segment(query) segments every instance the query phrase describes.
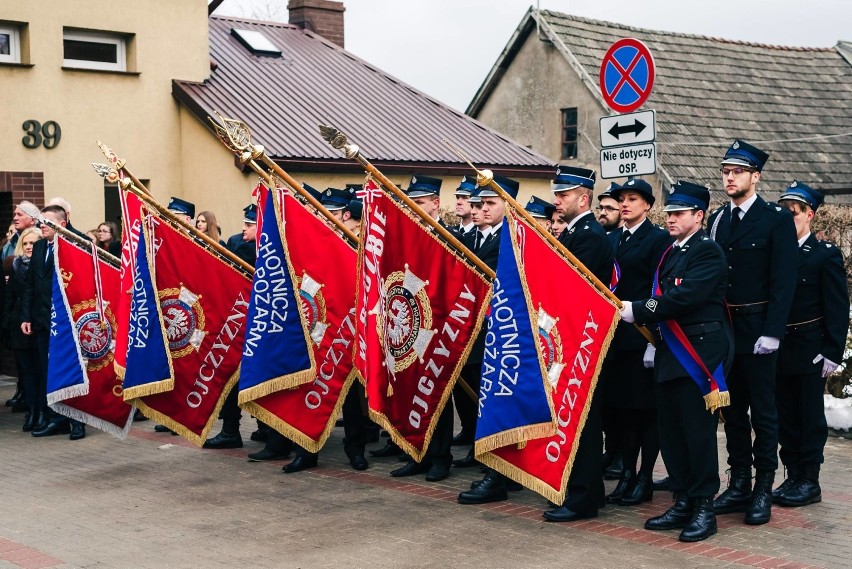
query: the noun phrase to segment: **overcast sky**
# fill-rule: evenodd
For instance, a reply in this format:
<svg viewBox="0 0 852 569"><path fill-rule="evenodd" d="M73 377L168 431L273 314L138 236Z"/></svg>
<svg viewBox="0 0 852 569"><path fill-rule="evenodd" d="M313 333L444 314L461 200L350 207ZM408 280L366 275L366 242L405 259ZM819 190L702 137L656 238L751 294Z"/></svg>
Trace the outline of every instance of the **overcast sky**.
<svg viewBox="0 0 852 569"><path fill-rule="evenodd" d="M461 111L465 109L531 4L530 0L345 0L345 40L347 50L431 96ZM541 0L539 8L650 29L670 31L777 45L813 47L832 47L840 40L852 41L852 0L689 0L678 2L671 0ZM215 14L287 21L286 0L225 0Z"/></svg>

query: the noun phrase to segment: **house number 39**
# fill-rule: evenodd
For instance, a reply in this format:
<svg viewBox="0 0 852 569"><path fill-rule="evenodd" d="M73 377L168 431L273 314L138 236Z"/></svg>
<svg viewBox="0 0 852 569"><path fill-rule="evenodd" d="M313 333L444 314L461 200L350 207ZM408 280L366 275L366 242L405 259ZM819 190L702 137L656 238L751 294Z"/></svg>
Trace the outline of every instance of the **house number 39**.
<svg viewBox="0 0 852 569"><path fill-rule="evenodd" d="M22 139L22 144L27 148L33 149L42 145L47 149L55 148L59 144L61 137L61 129L59 124L54 121L48 121L43 124L36 120L31 119L24 122L22 127L26 134Z"/></svg>

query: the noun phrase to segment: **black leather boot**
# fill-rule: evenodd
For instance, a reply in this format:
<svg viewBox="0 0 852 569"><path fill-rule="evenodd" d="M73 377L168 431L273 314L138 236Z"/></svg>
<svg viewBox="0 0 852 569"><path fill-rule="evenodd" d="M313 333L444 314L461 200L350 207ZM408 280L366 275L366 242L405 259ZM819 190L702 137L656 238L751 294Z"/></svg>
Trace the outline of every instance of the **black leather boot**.
<svg viewBox="0 0 852 569"><path fill-rule="evenodd" d="M243 443L240 432L231 428L226 428L224 425L221 432L212 438L207 439L202 446L202 448L209 449L230 449L241 448L243 447Z"/></svg>
<svg viewBox="0 0 852 569"><path fill-rule="evenodd" d="M786 493L777 500L778 504L788 507L800 507L815 503L821 502L821 489L819 483L819 478L820 464L803 465L801 476L795 485Z"/></svg>
<svg viewBox="0 0 852 569"><path fill-rule="evenodd" d="M635 483L628 486L623 495L619 503L624 506L634 506L652 499L654 490L652 477L651 473L640 472L636 478Z"/></svg>
<svg viewBox="0 0 852 569"><path fill-rule="evenodd" d="M654 490L659 491L671 491L670 484L670 480L669 475L659 480L654 481L653 484Z"/></svg>
<svg viewBox="0 0 852 569"><path fill-rule="evenodd" d="M30 432L34 430L35 426L38 421L39 415L39 411L37 406L34 405L29 407L29 411L25 417L22 429L25 432Z"/></svg>
<svg viewBox="0 0 852 569"><path fill-rule="evenodd" d="M693 509L685 493L675 493L674 498L674 504L665 512L661 515L648 519L644 525L644 529L655 531L677 529L686 527L689 523L692 517Z"/></svg>
<svg viewBox="0 0 852 569"><path fill-rule="evenodd" d="M506 487L506 478L502 475L494 471L489 470L482 481L471 490L460 493L458 497L458 502L462 504L481 504L506 500L508 497Z"/></svg>
<svg viewBox="0 0 852 569"><path fill-rule="evenodd" d="M787 494L791 489L797 485L801 478L801 468L797 465L791 465L786 468L786 479L771 493L772 499L774 503L780 503L779 499Z"/></svg>
<svg viewBox="0 0 852 569"><path fill-rule="evenodd" d="M717 514L722 514L738 512L744 512L751 502L752 494L751 467L732 467L728 488L713 502L714 509Z"/></svg>
<svg viewBox="0 0 852 569"><path fill-rule="evenodd" d="M286 473L294 473L302 471L306 469L317 467L318 463L318 454L305 451L299 451L293 461L283 467L282 470Z"/></svg>
<svg viewBox="0 0 852 569"><path fill-rule="evenodd" d="M683 542L695 542L704 540L716 533L717 533L717 525L715 513L713 507L713 497L708 497L704 498L695 498L692 517L679 536L679 540Z"/></svg>
<svg viewBox="0 0 852 569"><path fill-rule="evenodd" d="M50 412L48 408L43 406L38 408L37 420L33 427L32 432L41 431L47 428L50 421Z"/></svg>
<svg viewBox="0 0 852 569"><path fill-rule="evenodd" d="M605 502L608 504L614 504L619 503L626 489L631 486L635 485L635 481L636 475L635 471L629 470L624 470L620 479L612 493L611 493L605 497Z"/></svg>
<svg viewBox="0 0 852 569"><path fill-rule="evenodd" d="M771 517L771 512L772 498L771 493L775 475L775 471L757 471L751 501L746 511L745 523L751 525L760 525L769 522Z"/></svg>
<svg viewBox="0 0 852 569"><path fill-rule="evenodd" d="M623 457L620 455L616 455L608 467L603 470L603 478L606 480L620 480L624 467Z"/></svg>

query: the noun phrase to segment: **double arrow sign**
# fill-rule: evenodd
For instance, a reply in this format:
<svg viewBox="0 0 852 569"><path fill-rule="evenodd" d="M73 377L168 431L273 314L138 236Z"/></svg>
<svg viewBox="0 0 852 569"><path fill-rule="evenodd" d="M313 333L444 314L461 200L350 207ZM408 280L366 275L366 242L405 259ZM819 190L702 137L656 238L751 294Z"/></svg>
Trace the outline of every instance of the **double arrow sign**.
<svg viewBox="0 0 852 569"><path fill-rule="evenodd" d="M651 142L655 140L655 115L653 110L605 117L600 118L601 144L603 148L628 144L634 144L646 142Z"/></svg>

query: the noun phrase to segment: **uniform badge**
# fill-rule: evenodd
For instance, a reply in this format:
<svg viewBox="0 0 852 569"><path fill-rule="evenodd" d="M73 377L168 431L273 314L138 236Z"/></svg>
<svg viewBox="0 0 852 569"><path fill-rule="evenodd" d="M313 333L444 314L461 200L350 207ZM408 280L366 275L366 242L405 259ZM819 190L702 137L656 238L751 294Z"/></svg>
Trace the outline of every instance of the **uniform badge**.
<svg viewBox="0 0 852 569"><path fill-rule="evenodd" d="M415 176L412 176L411 180L411 184L416 184L417 182L417 180Z"/></svg>
<svg viewBox="0 0 852 569"><path fill-rule="evenodd" d="M645 307L652 312L656 312L655 311L658 305L658 301L654 299L650 299L646 302Z"/></svg>
<svg viewBox="0 0 852 569"><path fill-rule="evenodd" d="M740 147L739 142L740 141L735 141L732 146L732 148L736 150L737 149Z"/></svg>
<svg viewBox="0 0 852 569"><path fill-rule="evenodd" d="M181 287L162 290L159 294L163 321L166 328L166 337L173 357L179 358L189 354L193 350L198 350L206 334L204 313L198 296L182 285Z"/></svg>
<svg viewBox="0 0 852 569"><path fill-rule="evenodd" d="M675 286L679 286L682 282L683 279L681 278L675 278L674 280L674 284Z"/></svg>
<svg viewBox="0 0 852 569"><path fill-rule="evenodd" d="M538 338L542 356L547 374L548 380L554 389L565 366L563 362L563 344L558 330L555 325L559 321L547 313L539 306L537 323L538 325Z"/></svg>
<svg viewBox="0 0 852 569"><path fill-rule="evenodd" d="M302 312L305 317L307 328L310 336L316 345L320 345L328 326L326 319L326 304L321 289L323 285L316 281L305 272L301 277L297 277L296 283L299 287L299 296Z"/></svg>
<svg viewBox="0 0 852 569"><path fill-rule="evenodd" d="M669 190L668 188L668 193L671 194L673 194L675 190L675 188L674 186L670 186Z"/></svg>
<svg viewBox="0 0 852 569"><path fill-rule="evenodd" d="M795 180L794 180L791 185L790 187L797 187L798 182Z"/></svg>
<svg viewBox="0 0 852 569"><path fill-rule="evenodd" d="M627 185L630 186L634 185L635 184L635 180L631 180L629 181L628 181Z"/></svg>
<svg viewBox="0 0 852 569"><path fill-rule="evenodd" d="M432 311L425 288L430 282L421 280L406 265L405 272L397 271L391 274L384 283L383 307L374 309L378 311L378 332L385 351L385 363L392 374L406 370L416 359L421 361L429 345L437 330L432 329Z"/></svg>

